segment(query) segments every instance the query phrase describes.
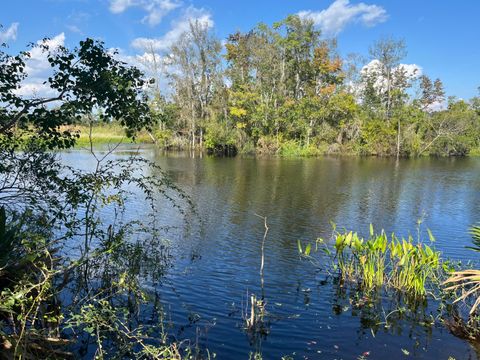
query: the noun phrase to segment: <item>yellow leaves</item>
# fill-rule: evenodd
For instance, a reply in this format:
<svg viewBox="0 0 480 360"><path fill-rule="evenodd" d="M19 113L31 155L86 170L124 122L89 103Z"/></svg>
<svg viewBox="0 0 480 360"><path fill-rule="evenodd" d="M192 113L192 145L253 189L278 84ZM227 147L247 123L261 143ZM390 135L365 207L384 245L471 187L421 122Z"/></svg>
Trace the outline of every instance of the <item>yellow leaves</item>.
<svg viewBox="0 0 480 360"><path fill-rule="evenodd" d="M247 110L245 110L245 109L233 106L232 105L229 109L231 115L237 117L242 117L247 115Z"/></svg>
<svg viewBox="0 0 480 360"><path fill-rule="evenodd" d="M314 55L313 64L316 69L325 82L330 83L338 83L342 80L344 76L342 72L342 61L339 57L335 55L327 42L322 42L314 51Z"/></svg>
<svg viewBox="0 0 480 360"><path fill-rule="evenodd" d="M243 108L235 106L230 106L229 109L230 115L236 118L241 118L239 119L245 118L247 114L247 110ZM243 121L239 121L235 125L237 129L245 129L247 126L247 122Z"/></svg>
<svg viewBox="0 0 480 360"><path fill-rule="evenodd" d="M122 287L125 283L125 281L127 277L127 273L125 272L124 272L120 275L118 283L119 288L120 287Z"/></svg>
<svg viewBox="0 0 480 360"><path fill-rule="evenodd" d="M336 85L334 84L328 84L330 85L326 85L320 89L321 96L322 95L330 95L334 93L336 89Z"/></svg>

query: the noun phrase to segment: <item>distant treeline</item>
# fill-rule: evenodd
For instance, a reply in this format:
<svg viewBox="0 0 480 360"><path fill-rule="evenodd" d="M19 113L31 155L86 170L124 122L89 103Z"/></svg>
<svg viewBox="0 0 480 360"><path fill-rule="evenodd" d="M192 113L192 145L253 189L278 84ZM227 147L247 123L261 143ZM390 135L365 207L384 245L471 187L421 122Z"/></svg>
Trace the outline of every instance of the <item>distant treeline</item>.
<svg viewBox="0 0 480 360"><path fill-rule="evenodd" d="M272 25L260 24L246 33L237 32L228 36L224 45L213 34L207 24L192 21L190 28L170 50L167 57L156 54L153 48L145 50L150 55L149 68L156 78L166 77L171 87L166 92L157 85L152 86L150 109L158 124L153 134L160 146L181 148L194 147L221 153L249 152L289 155L313 155L325 153L366 154L385 156L411 156L430 155L453 156L477 152L480 144L480 96L467 101L452 97L446 98L442 81L431 78L414 65L402 65L402 59L407 55L404 41L386 37L371 45L368 60L353 55L341 59L336 49L336 40L324 40L312 21L293 15Z"/></svg>

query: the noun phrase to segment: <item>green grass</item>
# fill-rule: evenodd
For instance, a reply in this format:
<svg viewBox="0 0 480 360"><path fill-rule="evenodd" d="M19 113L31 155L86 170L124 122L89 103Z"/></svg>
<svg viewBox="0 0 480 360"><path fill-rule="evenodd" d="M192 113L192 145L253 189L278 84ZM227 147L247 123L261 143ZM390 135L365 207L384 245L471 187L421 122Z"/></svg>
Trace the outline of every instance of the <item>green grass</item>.
<svg viewBox="0 0 480 360"><path fill-rule="evenodd" d="M473 148L470 150L468 155L471 156L476 156L474 157L480 156L480 147L475 147L477 148Z"/></svg>
<svg viewBox="0 0 480 360"><path fill-rule="evenodd" d="M281 143L279 151L279 155L283 157L311 157L323 155L327 152L325 147L318 147L312 144L308 145L303 145L293 140L288 140Z"/></svg>
<svg viewBox="0 0 480 360"><path fill-rule="evenodd" d="M102 145L124 143L152 143L152 140L144 130L136 135L134 140L126 136L125 131L120 125L114 124L107 124L105 125L96 125L92 127L91 138L92 145ZM76 147L85 147L90 145L90 136L89 138L90 128L87 126L78 125L72 129L80 132L80 136L77 140Z"/></svg>

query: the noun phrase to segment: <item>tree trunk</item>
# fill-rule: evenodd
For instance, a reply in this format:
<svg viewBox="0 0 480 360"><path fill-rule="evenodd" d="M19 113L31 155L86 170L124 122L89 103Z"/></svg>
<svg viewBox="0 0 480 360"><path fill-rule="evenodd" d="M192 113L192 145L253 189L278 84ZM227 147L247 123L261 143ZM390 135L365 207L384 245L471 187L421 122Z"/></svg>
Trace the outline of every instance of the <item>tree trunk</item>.
<svg viewBox="0 0 480 360"><path fill-rule="evenodd" d="M400 118L398 118L397 127L397 158L398 159L400 155L400 125Z"/></svg>
<svg viewBox="0 0 480 360"><path fill-rule="evenodd" d="M391 99L391 69L388 69L387 72L387 106L386 113L387 119L390 119L390 115Z"/></svg>

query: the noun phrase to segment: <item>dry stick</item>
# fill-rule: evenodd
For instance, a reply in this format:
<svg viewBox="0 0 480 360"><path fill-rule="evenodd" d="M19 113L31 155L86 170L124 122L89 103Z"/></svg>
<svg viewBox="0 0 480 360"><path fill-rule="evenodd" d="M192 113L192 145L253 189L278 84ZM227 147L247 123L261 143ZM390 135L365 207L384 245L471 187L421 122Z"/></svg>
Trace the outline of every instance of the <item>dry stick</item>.
<svg viewBox="0 0 480 360"><path fill-rule="evenodd" d="M251 306L250 317L247 321L247 328L251 329L252 328L254 327L256 321L255 320L255 314L256 298L254 294L252 294L250 298L251 302Z"/></svg>
<svg viewBox="0 0 480 360"><path fill-rule="evenodd" d="M267 234L269 229L267 223L267 218L259 215L255 213L255 216L262 218L264 221L265 232L262 240L261 251L260 279L261 281L262 303L264 299L264 267L265 243ZM256 297L253 293L250 298L250 316L246 322L249 329L254 327L256 323L256 317L255 310L257 306L257 301ZM247 297L248 299L248 294Z"/></svg>
<svg viewBox="0 0 480 360"><path fill-rule="evenodd" d="M264 300L264 268L265 248L265 243L267 235L269 228L267 224L267 217L264 217L259 215L255 213L256 216L262 218L264 221L265 232L262 240L261 251L261 261L260 272L261 282L262 300Z"/></svg>

